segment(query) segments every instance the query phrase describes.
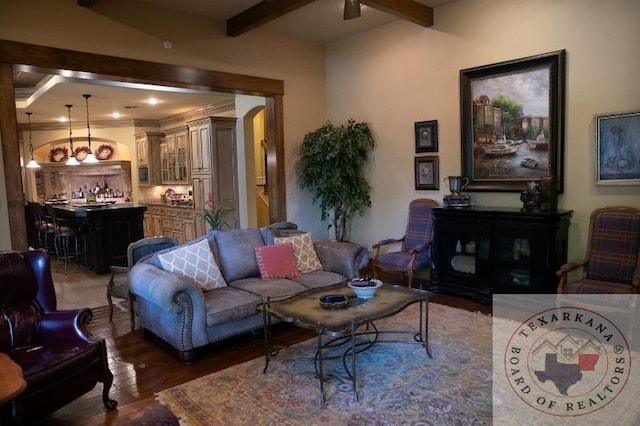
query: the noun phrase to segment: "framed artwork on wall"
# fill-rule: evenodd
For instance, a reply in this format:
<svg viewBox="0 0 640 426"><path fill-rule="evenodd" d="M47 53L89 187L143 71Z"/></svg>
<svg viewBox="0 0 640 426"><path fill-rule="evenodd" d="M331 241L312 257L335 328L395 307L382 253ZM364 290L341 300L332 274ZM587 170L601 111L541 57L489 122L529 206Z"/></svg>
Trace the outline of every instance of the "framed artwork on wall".
<svg viewBox="0 0 640 426"><path fill-rule="evenodd" d="M596 139L596 185L640 185L640 111L595 115Z"/></svg>
<svg viewBox="0 0 640 426"><path fill-rule="evenodd" d="M474 68L460 70L461 118L462 132L462 173L471 180L466 191L506 191L519 192L525 189L527 181L554 178L557 192L562 192L563 186L564 115L565 79L565 50L553 52Z"/></svg>
<svg viewBox="0 0 640 426"><path fill-rule="evenodd" d="M415 189L418 190L439 190L439 164L437 156L420 156L414 158Z"/></svg>
<svg viewBox="0 0 640 426"><path fill-rule="evenodd" d="M437 120L429 120L431 121L414 122L415 140L415 153L428 152L438 152L438 131Z"/></svg>

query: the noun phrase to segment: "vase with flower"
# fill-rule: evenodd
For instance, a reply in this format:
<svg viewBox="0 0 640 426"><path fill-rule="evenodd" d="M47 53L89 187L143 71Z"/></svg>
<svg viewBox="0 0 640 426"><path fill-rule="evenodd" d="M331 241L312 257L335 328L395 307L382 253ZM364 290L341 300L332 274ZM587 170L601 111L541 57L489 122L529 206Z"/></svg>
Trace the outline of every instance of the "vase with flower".
<svg viewBox="0 0 640 426"><path fill-rule="evenodd" d="M206 207L203 209L202 214L205 220L209 226L211 230L217 230L222 229L223 226L226 226L226 221L225 214L222 210L217 208L215 197L213 193L209 193L208 198L206 202Z"/></svg>

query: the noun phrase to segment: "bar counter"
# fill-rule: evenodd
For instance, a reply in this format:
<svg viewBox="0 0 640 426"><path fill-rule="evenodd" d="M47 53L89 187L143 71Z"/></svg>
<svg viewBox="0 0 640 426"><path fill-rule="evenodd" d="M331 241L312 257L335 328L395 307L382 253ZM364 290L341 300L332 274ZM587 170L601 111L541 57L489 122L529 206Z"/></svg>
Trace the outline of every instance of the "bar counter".
<svg viewBox="0 0 640 426"><path fill-rule="evenodd" d="M57 216L76 224L80 233L86 237L88 267L97 274L110 272L110 265L127 266L127 248L129 244L144 237L143 223L146 206L129 203L108 204L104 203L96 203L94 204L55 204L54 208Z"/></svg>

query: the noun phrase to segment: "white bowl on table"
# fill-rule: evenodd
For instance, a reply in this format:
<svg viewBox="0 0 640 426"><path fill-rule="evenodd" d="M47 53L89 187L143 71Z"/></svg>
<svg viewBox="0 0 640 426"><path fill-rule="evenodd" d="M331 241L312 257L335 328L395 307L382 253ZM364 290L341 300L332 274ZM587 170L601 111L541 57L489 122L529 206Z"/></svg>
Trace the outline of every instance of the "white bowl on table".
<svg viewBox="0 0 640 426"><path fill-rule="evenodd" d="M354 292L357 298L364 299L369 299L375 296L377 289L383 284L381 280L375 279L356 279L348 282L347 284Z"/></svg>

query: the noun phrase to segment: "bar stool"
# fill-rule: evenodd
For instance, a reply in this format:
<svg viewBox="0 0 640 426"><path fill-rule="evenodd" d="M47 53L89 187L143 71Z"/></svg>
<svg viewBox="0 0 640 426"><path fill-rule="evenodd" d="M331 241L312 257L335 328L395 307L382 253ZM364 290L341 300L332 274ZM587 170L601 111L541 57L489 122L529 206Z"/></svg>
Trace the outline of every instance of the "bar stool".
<svg viewBox="0 0 640 426"><path fill-rule="evenodd" d="M79 265L79 257L82 255L85 265L87 260L86 252L86 239L85 235L79 233L77 227L70 223L62 219L58 218L54 208L51 204L46 204L46 209L47 215L53 219L54 229L54 245L58 264L63 257L65 268L65 274L68 274L68 266L73 258ZM73 239L75 251L70 251L69 239ZM82 240L83 252L79 250L79 241Z"/></svg>
<svg viewBox="0 0 640 426"><path fill-rule="evenodd" d="M45 210L45 207L41 204L37 202L28 202L29 211L33 216L33 225L37 233L38 243L39 247L48 250L50 249L49 242L53 243L54 231L54 227L53 220L48 217Z"/></svg>

